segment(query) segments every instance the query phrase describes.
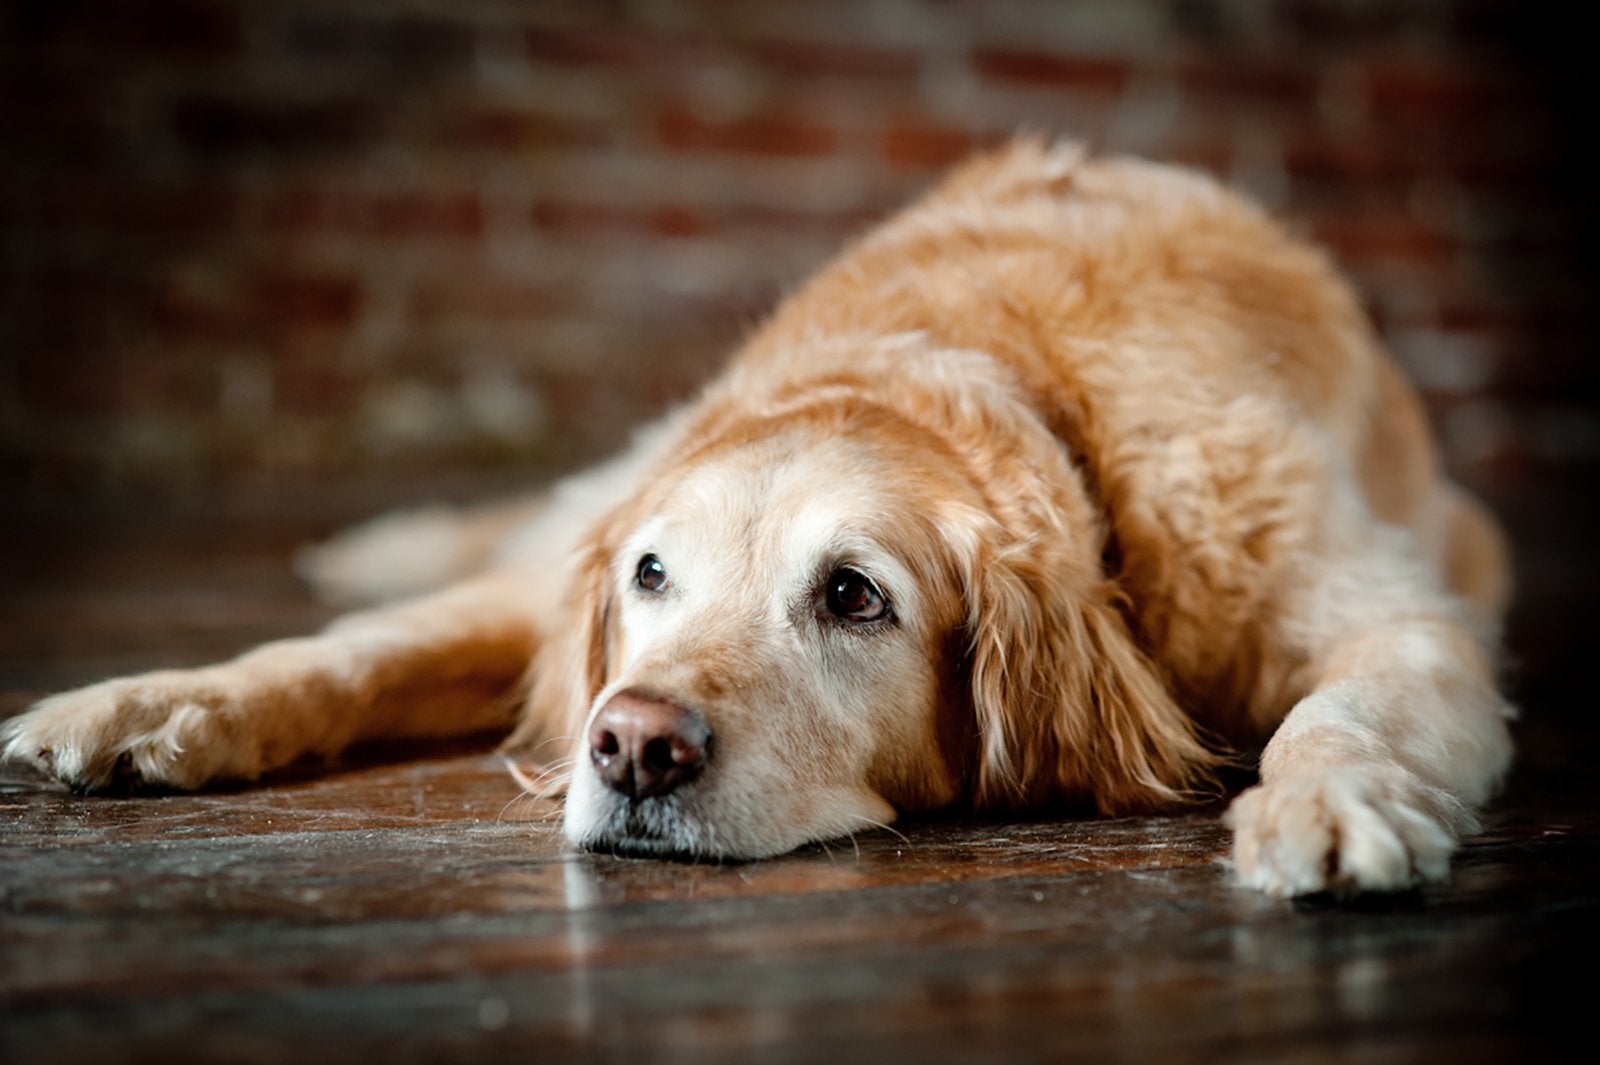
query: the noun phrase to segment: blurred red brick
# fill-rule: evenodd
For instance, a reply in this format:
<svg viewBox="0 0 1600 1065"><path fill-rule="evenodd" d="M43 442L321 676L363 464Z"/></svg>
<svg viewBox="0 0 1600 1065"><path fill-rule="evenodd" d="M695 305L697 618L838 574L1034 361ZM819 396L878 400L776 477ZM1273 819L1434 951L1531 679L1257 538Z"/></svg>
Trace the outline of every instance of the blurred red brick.
<svg viewBox="0 0 1600 1065"><path fill-rule="evenodd" d="M612 132L590 121L573 118L531 107L475 105L458 113L447 114L439 123L438 141L442 145L470 147L496 152L507 152L601 146L613 140Z"/></svg>
<svg viewBox="0 0 1600 1065"><path fill-rule="evenodd" d="M263 270L250 280L246 290L253 320L267 326L326 329L339 329L352 324L362 304L361 283L350 277L281 272L274 270Z"/></svg>
<svg viewBox="0 0 1600 1065"><path fill-rule="evenodd" d="M1225 175L1231 172L1235 159L1235 151L1231 144L1211 137L1199 136L1176 141L1172 147L1163 153L1162 159L1170 164L1197 170L1208 175Z"/></svg>
<svg viewBox="0 0 1600 1065"><path fill-rule="evenodd" d="M411 191L377 192L344 188L288 188L273 196L263 207L263 217L268 228L285 231L339 231L378 238L427 237L475 238L483 235L485 224L483 206L475 192L423 192Z"/></svg>
<svg viewBox="0 0 1600 1065"><path fill-rule="evenodd" d="M559 309L571 307L577 298L573 286L541 285L492 277L454 278L446 276L429 278L418 284L405 303L411 323L426 325L448 320L480 320L495 323L517 322L544 317Z"/></svg>
<svg viewBox="0 0 1600 1065"><path fill-rule="evenodd" d="M294 358L280 361L274 367L274 393L278 412L288 415L326 418L354 414L359 401L360 382L347 371L305 358Z"/></svg>
<svg viewBox="0 0 1600 1065"><path fill-rule="evenodd" d="M1524 98L1523 90L1516 80L1479 69L1477 64L1463 58L1452 61L1433 61L1407 56L1377 58L1370 61L1365 71L1364 90L1367 104L1378 114L1391 121L1401 117L1418 121L1472 114L1513 104Z"/></svg>
<svg viewBox="0 0 1600 1065"><path fill-rule="evenodd" d="M541 197L532 204L529 217L532 224L539 230L560 235L576 235L615 231L630 228L638 219L633 213L616 205L590 201Z"/></svg>
<svg viewBox="0 0 1600 1065"><path fill-rule="evenodd" d="M648 218L648 229L658 235L668 237L699 237L707 234L714 228L711 220L705 212L680 204L666 204L650 210Z"/></svg>
<svg viewBox="0 0 1600 1065"><path fill-rule="evenodd" d="M1341 261L1355 269L1372 260L1397 260L1433 267L1457 252L1457 245L1450 237L1412 218L1401 215L1378 217L1350 213L1318 218L1312 222L1312 234L1317 241L1333 250Z"/></svg>
<svg viewBox="0 0 1600 1065"><path fill-rule="evenodd" d="M977 141L970 131L913 119L902 119L891 122L883 136L883 151L885 159L897 166L915 167L948 166L969 153Z"/></svg>
<svg viewBox="0 0 1600 1065"><path fill-rule="evenodd" d="M1420 20L1414 6L1401 3L1352 3L1347 0L1278 0L1272 6L1278 23L1293 32L1296 40L1307 44L1324 46L1332 42L1349 45L1358 45L1392 38L1396 34L1415 27Z"/></svg>
<svg viewBox="0 0 1600 1065"><path fill-rule="evenodd" d="M1203 56L1188 59L1180 65L1179 84L1189 92L1288 108L1305 108L1311 104L1319 84L1318 72L1315 67L1288 62L1277 58Z"/></svg>
<svg viewBox="0 0 1600 1065"><path fill-rule="evenodd" d="M1074 55L1069 51L1054 52L1016 48L982 47L974 50L972 57L973 68L982 77L996 81L1036 85L1115 95L1125 91L1132 77L1132 69L1128 60Z"/></svg>
<svg viewBox="0 0 1600 1065"><path fill-rule="evenodd" d="M759 40L751 49L752 59L766 70L784 74L808 76L823 75L854 79L905 79L915 76L920 66L919 56L911 50L879 47L836 41L825 42L799 39L779 40Z"/></svg>
<svg viewBox="0 0 1600 1065"><path fill-rule="evenodd" d="M822 155L833 152L839 144L838 133L832 126L812 118L780 110L756 112L725 120L702 117L695 109L680 101L663 107L656 120L657 134L665 146L678 151L708 150L760 155L798 157Z"/></svg>
<svg viewBox="0 0 1600 1065"><path fill-rule="evenodd" d="M647 66L689 67L710 60L721 51L707 35L696 33L665 33L646 28L615 23L610 26L533 26L523 31L522 41L526 56L534 62L578 66L642 67Z"/></svg>
<svg viewBox="0 0 1600 1065"><path fill-rule="evenodd" d="M290 272L278 266L196 276L168 277L148 287L149 293L138 300L150 325L184 344L203 342L220 345L241 338L260 340L293 332L314 332L323 335L352 326L363 302L360 284L352 278Z"/></svg>
<svg viewBox="0 0 1600 1065"><path fill-rule="evenodd" d="M1420 169L1419 161L1404 153L1395 151L1373 139L1336 138L1321 129L1288 137L1282 147L1282 158L1285 171L1291 179L1327 186L1343 186L1369 190L1377 184L1391 190L1417 179Z"/></svg>

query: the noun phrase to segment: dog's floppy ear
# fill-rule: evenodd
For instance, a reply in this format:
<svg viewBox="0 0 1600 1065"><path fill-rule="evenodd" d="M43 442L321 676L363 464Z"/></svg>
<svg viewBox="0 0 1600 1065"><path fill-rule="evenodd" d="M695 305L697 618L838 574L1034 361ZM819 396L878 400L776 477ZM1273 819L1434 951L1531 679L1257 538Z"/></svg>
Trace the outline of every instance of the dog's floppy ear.
<svg viewBox="0 0 1600 1065"><path fill-rule="evenodd" d="M1058 551L1042 550L1038 538L1007 548L973 568L969 590L970 684L982 742L973 798L979 807L1036 808L1054 802L1091 800L1106 814L1134 813L1203 797L1214 789L1213 769L1221 760L1200 742L1191 721L1175 702L1150 661L1136 645L1116 604L1115 586Z"/></svg>
<svg viewBox="0 0 1600 1065"><path fill-rule="evenodd" d="M541 634L542 642L534 658L528 696L520 723L503 747L509 751L525 750L540 740L576 736L582 731L591 703L607 680L615 598L610 569L611 555L605 533L608 522L590 532L573 557L573 566L560 615L564 623L557 631Z"/></svg>

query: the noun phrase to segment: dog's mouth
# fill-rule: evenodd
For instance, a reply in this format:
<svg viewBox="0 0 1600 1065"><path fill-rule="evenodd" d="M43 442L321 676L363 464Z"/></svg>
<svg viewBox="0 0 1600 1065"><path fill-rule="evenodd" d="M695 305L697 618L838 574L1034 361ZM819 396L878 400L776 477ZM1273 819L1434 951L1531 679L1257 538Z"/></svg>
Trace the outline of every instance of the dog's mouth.
<svg viewBox="0 0 1600 1065"><path fill-rule="evenodd" d="M586 850L610 855L694 862L727 860L723 849L716 845L717 834L713 826L686 811L680 797L675 796L635 799L615 796L606 811L579 843Z"/></svg>
<svg viewBox="0 0 1600 1065"><path fill-rule="evenodd" d="M677 847L668 841L655 840L636 837L622 837L612 840L593 839L584 843L583 848L591 853L626 859L636 859L693 865L700 864L726 864L744 860L720 855L702 853Z"/></svg>
<svg viewBox="0 0 1600 1065"><path fill-rule="evenodd" d="M785 854L806 843L843 837L896 820L897 813L887 800L864 788L822 788L797 796L780 782L769 782L752 790L727 786L727 782L709 774L669 793L650 796L628 795L595 785L594 777L580 777L568 796L564 834L570 845L598 854L695 862L747 862Z"/></svg>

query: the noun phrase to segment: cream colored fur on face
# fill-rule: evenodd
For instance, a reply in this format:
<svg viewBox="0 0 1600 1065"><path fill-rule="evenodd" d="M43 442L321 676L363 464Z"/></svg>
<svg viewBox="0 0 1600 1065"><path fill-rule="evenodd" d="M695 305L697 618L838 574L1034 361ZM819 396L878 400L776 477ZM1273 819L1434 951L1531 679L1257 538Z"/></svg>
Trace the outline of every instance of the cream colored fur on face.
<svg viewBox="0 0 1600 1065"><path fill-rule="evenodd" d="M183 787L248 777L361 740L513 727L511 750L568 757L566 835L582 847L756 858L957 802L996 812L1093 807L1116 814L1178 807L1214 793L1213 772L1227 753L1263 746L1260 781L1229 809L1238 881L1274 894L1399 889L1447 875L1448 857L1509 764L1508 708L1494 686L1495 643L1509 584L1500 533L1481 509L1441 477L1420 408L1333 270L1254 208L1200 176L1129 160L1090 160L1078 148L1024 141L966 164L930 195L870 234L783 304L697 402L639 436L627 454L542 496L480 511L412 511L352 531L301 556L301 570L327 594L350 600L418 596L351 615L317 636L271 643L220 666L116 680L52 698L4 726L5 753L86 788L128 777ZM641 691L702 713L716 741L703 774L669 794L631 802L599 781L584 741L591 716L615 693ZM894 605L892 623L857 629L832 623L816 603L821 576L842 564L870 575ZM665 565L671 594L642 597L632 580L645 553Z"/></svg>

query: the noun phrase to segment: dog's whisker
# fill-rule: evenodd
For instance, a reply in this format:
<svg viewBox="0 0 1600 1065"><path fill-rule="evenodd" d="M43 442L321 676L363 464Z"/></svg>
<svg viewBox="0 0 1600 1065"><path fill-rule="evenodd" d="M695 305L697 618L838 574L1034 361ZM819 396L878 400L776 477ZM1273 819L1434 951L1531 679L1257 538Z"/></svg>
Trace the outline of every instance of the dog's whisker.
<svg viewBox="0 0 1600 1065"><path fill-rule="evenodd" d="M539 800L549 800L559 798L566 790L570 784L570 772L563 771L558 774L554 774L547 780L541 781L538 789L533 793L533 797Z"/></svg>
<svg viewBox="0 0 1600 1065"><path fill-rule="evenodd" d="M858 818L858 823L862 825L887 832L895 836L909 847L912 842L908 836L888 823L861 815Z"/></svg>
<svg viewBox="0 0 1600 1065"><path fill-rule="evenodd" d="M553 796L548 786L534 791L521 790L510 799L502 808L496 818L497 822L504 821L508 812L520 806L524 806L538 808ZM559 813L559 807L550 807L541 811L534 818L518 817L518 821L547 821Z"/></svg>
<svg viewBox="0 0 1600 1065"><path fill-rule="evenodd" d="M569 771L575 763L575 758L560 759L542 766L536 775L531 776L511 759L505 758L505 764L509 773L525 790L537 791L540 784L552 775Z"/></svg>
<svg viewBox="0 0 1600 1065"><path fill-rule="evenodd" d="M536 786L543 787L551 780L568 777L575 763L572 759L564 759L546 766L537 776L531 779Z"/></svg>
<svg viewBox="0 0 1600 1065"><path fill-rule="evenodd" d="M506 815L513 807L533 801L537 801L537 797L524 791L515 795L503 805L496 817L496 823L503 823L506 819Z"/></svg>
<svg viewBox="0 0 1600 1065"><path fill-rule="evenodd" d="M507 756L504 761L508 772L523 790L524 795L536 799L549 799L559 794L568 784L575 760L570 758L558 760L545 767L535 776L531 776Z"/></svg>
<svg viewBox="0 0 1600 1065"><path fill-rule="evenodd" d="M526 752L531 756L547 745L554 743L576 743L577 737L573 735L553 735L542 740Z"/></svg>

